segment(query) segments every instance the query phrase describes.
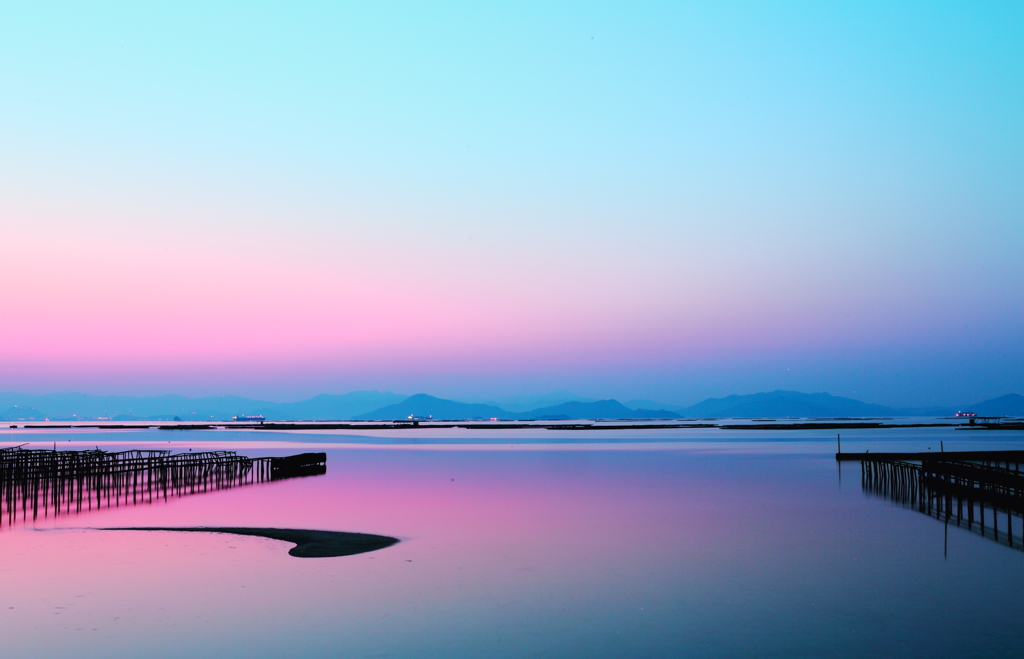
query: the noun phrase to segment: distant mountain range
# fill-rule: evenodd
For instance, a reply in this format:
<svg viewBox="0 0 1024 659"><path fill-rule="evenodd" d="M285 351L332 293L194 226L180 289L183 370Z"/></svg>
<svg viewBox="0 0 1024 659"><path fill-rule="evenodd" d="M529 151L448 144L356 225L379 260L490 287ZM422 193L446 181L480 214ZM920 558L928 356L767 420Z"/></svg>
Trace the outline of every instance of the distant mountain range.
<svg viewBox="0 0 1024 659"><path fill-rule="evenodd" d="M644 409L631 409L613 399L588 402L582 402L576 401L530 411L519 415L519 419L558 420L588 418L617 419L656 419L679 418L679 414L671 410L661 409L656 410Z"/></svg>
<svg viewBox="0 0 1024 659"><path fill-rule="evenodd" d="M62 420L106 418L116 420L172 420L176 417L186 420L227 420L236 415L262 415L271 420L347 420L358 414L405 400L407 396L386 392L358 391L340 395L320 395L310 399L293 403L277 403L232 396L194 398L172 395L150 397L100 396L72 393L37 395L10 393L0 393L0 416L0 420L31 420L30 414L42 419ZM31 414L22 409L31 409Z"/></svg>
<svg viewBox="0 0 1024 659"><path fill-rule="evenodd" d="M574 401L522 412L514 412L495 405L461 403L420 394L393 405L359 415L355 418L361 420L392 420L414 416L441 419L480 419L525 420L701 418L801 418L935 416L951 415L960 410L949 408L893 408L823 393L805 393L779 390L771 392L708 399L690 407L661 406L653 401L630 401L632 405L648 405L654 408L626 406L616 400ZM962 408L984 416L1024 416L1024 396L1012 394Z"/></svg>
<svg viewBox="0 0 1024 659"><path fill-rule="evenodd" d="M591 419L854 417L921 416L945 416L958 412L953 408L892 408L823 393L780 391L708 399L689 407L666 405L648 400L626 401L585 399L563 392L541 396L523 396L506 405L448 400L422 394L406 396L389 392L361 391L338 395L323 395L293 403L278 403L231 396L198 398L170 395L150 397L98 396L74 393L39 395L0 393L0 421L82 420L103 418L115 420L227 420L236 415L262 415L269 420L393 420L413 416L460 420L469 419L540 420ZM1024 416L1024 395L1007 395L959 408L983 416ZM529 401L540 406L523 410Z"/></svg>
<svg viewBox="0 0 1024 659"><path fill-rule="evenodd" d="M777 390L772 392L712 398L679 410L684 416L698 418L759 418L772 417L779 418L797 417L823 418L848 417L949 416L959 411L971 411L981 416L1024 416L1024 396L1013 394L957 408L948 407L894 408L831 395L827 393L804 393L791 391Z"/></svg>
<svg viewBox="0 0 1024 659"><path fill-rule="evenodd" d="M896 413L892 408L822 393L807 394L798 392L777 390L770 392L747 395L734 395L721 398L712 398L685 409L686 416L725 418L791 417L857 417L890 416Z"/></svg>
<svg viewBox="0 0 1024 659"><path fill-rule="evenodd" d="M391 420L404 419L411 416L424 418L431 417L435 419L454 419L458 420L471 419L510 418L509 413L497 406L482 404L463 403L434 397L424 394L416 394L398 403L381 408L368 413L354 416L352 420Z"/></svg>
<svg viewBox="0 0 1024 659"><path fill-rule="evenodd" d="M589 402L574 401L524 412L512 412L494 405L462 403L438 398L424 394L417 394L399 403L357 416L353 420L393 420L411 417L431 418L441 420L489 419L510 420L553 420L606 418L613 419L640 418L677 418L678 414L668 410L631 410L615 400L605 400Z"/></svg>
<svg viewBox="0 0 1024 659"><path fill-rule="evenodd" d="M1016 394L1010 394L979 403L970 410L981 416L1024 416L1024 396Z"/></svg>
<svg viewBox="0 0 1024 659"><path fill-rule="evenodd" d="M571 402L595 402L597 399L583 397L568 391L561 391L538 395L522 395L503 398L499 400L485 399L465 399L461 402L486 404L496 406L513 413L528 412L539 408L550 407Z"/></svg>

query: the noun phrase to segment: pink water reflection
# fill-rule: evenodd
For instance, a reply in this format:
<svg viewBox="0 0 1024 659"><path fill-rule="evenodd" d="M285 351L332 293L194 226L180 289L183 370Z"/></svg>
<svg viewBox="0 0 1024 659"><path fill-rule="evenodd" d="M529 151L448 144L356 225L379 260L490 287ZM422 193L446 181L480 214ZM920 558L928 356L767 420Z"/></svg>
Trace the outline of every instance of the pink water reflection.
<svg viewBox="0 0 1024 659"><path fill-rule="evenodd" d="M862 653L874 646L854 630L864 616L883 619L902 606L897 622L917 630L937 595L956 604L961 626L994 613L974 588L983 581L989 600L1023 585L1020 580L972 575L971 588L937 586L936 569L964 578L975 562L945 563L931 541L934 521L868 502L858 491L837 487L833 463L792 453L739 455L680 450L638 450L620 446L616 451L329 449L328 475L283 481L43 521L0 531L0 631L11 656L332 656L679 656L739 656L768 646L801 654L830 654L843 644ZM285 542L221 535L86 530L82 527L203 525L308 528L377 533L402 538L397 546L369 554L331 559L299 559L288 556ZM958 550L1007 569L1016 565L997 546L966 536L956 540ZM283 452L263 445L246 453Z"/></svg>

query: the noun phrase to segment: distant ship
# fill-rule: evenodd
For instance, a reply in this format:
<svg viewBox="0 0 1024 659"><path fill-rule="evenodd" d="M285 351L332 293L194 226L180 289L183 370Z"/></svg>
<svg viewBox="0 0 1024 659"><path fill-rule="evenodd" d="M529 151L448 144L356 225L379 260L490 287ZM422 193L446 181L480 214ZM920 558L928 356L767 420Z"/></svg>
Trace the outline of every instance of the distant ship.
<svg viewBox="0 0 1024 659"><path fill-rule="evenodd" d="M233 421L242 421L259 422L261 423L265 421L265 417L262 415L237 415L233 417Z"/></svg>
<svg viewBox="0 0 1024 659"><path fill-rule="evenodd" d="M972 412L962 412L958 411L955 415L955 417L964 417L971 418L976 417L976 413Z"/></svg>

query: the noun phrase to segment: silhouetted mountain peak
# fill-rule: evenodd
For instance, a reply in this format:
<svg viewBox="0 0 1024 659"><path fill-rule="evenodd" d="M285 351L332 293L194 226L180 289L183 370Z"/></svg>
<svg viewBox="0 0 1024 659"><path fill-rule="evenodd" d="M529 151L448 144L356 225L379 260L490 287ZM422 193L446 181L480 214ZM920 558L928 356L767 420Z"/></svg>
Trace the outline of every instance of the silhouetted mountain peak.
<svg viewBox="0 0 1024 659"><path fill-rule="evenodd" d="M522 419L622 419L645 418L675 418L679 414L668 410L632 410L613 398L591 402L585 402L575 401L538 409L518 415Z"/></svg>
<svg viewBox="0 0 1024 659"><path fill-rule="evenodd" d="M482 404L472 404L443 399L421 393L409 397L398 403L381 408L371 412L355 416L354 420L397 420L411 417L431 417L437 420L463 420L470 419L511 418L506 411L497 406Z"/></svg>
<svg viewBox="0 0 1024 659"><path fill-rule="evenodd" d="M835 417L840 416L859 417L882 416L893 415L894 409L885 406L866 403L853 399L834 396L826 392L813 393L809 394L795 391L778 390L774 391L745 395L733 395L722 398L710 398L682 411L688 416L700 417L735 418L777 417Z"/></svg>
<svg viewBox="0 0 1024 659"><path fill-rule="evenodd" d="M1024 396L1014 393L981 402L971 407L969 411L972 411L981 416L1024 416Z"/></svg>

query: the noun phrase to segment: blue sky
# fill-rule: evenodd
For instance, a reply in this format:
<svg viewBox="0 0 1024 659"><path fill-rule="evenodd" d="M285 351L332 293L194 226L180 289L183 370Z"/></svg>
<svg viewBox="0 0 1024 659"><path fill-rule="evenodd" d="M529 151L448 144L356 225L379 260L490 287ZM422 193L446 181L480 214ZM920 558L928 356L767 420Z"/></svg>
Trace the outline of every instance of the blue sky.
<svg viewBox="0 0 1024 659"><path fill-rule="evenodd" d="M18 246L0 267L11 313L0 330L0 388L39 391L73 389L112 393L234 393L282 399L325 391L376 388L480 397L568 388L590 396L646 397L684 403L708 396L776 388L824 390L890 404L956 403L1022 389L1024 198L1024 7L1018 3L386 3L32 3L8 9L0 31L0 204L6 244ZM279 310L272 320L239 318L238 299Z"/></svg>

